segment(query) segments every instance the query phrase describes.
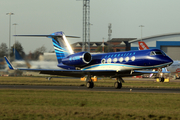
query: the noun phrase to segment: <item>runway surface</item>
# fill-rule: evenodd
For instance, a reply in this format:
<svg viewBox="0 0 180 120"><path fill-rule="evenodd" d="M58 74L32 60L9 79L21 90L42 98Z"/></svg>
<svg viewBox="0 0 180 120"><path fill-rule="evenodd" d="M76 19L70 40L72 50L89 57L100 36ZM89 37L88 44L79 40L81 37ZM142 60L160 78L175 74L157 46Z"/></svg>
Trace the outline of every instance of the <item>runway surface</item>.
<svg viewBox="0 0 180 120"><path fill-rule="evenodd" d="M116 89L113 87L95 87L91 89L89 89L84 86L42 86L26 85L0 85L0 89L38 89L55 90L71 90L75 91L73 90L89 91L102 91L107 92L105 91L110 92L134 92L151 93L180 93L180 89L172 89L156 88L126 88Z"/></svg>

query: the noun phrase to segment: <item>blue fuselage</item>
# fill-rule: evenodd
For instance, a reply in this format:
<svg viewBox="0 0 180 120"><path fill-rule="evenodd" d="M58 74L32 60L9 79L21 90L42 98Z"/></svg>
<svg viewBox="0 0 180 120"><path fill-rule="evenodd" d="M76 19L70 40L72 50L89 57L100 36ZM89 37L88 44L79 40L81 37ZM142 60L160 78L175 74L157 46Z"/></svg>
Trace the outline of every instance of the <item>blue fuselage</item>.
<svg viewBox="0 0 180 120"><path fill-rule="evenodd" d="M92 54L92 59L90 63L81 67L78 68L85 71L88 70L120 70L118 71L125 70L131 70L144 69L157 68L164 67L169 65L173 62L171 58L170 58L162 51L158 49L152 49L148 50L135 51L119 52L106 53L96 54ZM62 64L58 64L58 67L60 67L64 69L77 69L77 67L64 65Z"/></svg>

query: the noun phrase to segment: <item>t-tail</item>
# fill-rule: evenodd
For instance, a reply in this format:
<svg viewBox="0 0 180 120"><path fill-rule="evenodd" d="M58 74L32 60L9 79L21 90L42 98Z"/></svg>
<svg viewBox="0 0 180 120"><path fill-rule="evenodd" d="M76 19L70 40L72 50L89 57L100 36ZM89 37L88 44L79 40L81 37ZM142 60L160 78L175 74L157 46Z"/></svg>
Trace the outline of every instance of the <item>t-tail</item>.
<svg viewBox="0 0 180 120"><path fill-rule="evenodd" d="M66 38L66 37L63 32L56 32L50 35L54 35L53 36L49 38L52 38L52 40L54 48L58 62L59 63L61 63L62 59L63 58L67 57L69 55L73 54L74 52L71 47L67 39Z"/></svg>
<svg viewBox="0 0 180 120"><path fill-rule="evenodd" d="M71 47L67 39L65 38L67 37L74 38L78 38L80 37L72 36L65 36L64 32L60 31L62 32L56 32L49 35L14 35L17 36L22 36L37 37L45 37L52 38L53 45L56 55L58 62L59 63L61 63L63 58L67 57L69 55L73 54L74 52Z"/></svg>

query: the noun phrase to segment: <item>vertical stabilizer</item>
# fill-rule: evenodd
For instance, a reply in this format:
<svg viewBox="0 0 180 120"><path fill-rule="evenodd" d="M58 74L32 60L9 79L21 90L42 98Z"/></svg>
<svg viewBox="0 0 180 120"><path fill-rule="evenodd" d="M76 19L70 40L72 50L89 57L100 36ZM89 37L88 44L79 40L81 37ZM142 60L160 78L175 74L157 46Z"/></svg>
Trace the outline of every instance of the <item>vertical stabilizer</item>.
<svg viewBox="0 0 180 120"><path fill-rule="evenodd" d="M53 35L49 37L53 38L52 39L53 44L56 55L58 62L59 63L61 63L62 59L63 58L68 56L69 55L74 53L67 39L66 38L66 37L63 32L56 32L50 35Z"/></svg>
<svg viewBox="0 0 180 120"><path fill-rule="evenodd" d="M140 41L138 42L139 46L139 50L144 50L149 49L149 48L144 41Z"/></svg>

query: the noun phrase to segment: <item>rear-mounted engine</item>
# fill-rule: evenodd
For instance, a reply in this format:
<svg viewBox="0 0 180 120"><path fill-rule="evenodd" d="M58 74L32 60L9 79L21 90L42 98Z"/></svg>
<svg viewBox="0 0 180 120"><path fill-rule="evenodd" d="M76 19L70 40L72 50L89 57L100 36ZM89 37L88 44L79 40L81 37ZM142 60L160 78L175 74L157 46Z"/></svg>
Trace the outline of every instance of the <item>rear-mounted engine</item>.
<svg viewBox="0 0 180 120"><path fill-rule="evenodd" d="M62 59L62 63L66 65L71 66L80 67L86 65L90 63L92 58L91 54L87 52L78 52L80 53L76 53L72 55L68 56L67 57Z"/></svg>

